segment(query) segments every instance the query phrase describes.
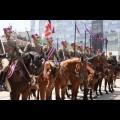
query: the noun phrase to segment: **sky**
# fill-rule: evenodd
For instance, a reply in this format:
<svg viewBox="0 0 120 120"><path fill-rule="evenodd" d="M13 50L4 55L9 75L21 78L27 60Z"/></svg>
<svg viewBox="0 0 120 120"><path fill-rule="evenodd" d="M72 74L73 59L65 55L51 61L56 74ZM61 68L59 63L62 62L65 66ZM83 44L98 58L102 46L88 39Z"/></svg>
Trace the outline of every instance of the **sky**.
<svg viewBox="0 0 120 120"><path fill-rule="evenodd" d="M4 34L3 29L4 28L9 27L7 26L12 26L13 30L16 30L18 32L26 31L26 27L28 31L29 29L30 31L30 27L31 23L30 25L31 21L32 20L0 20L0 36Z"/></svg>

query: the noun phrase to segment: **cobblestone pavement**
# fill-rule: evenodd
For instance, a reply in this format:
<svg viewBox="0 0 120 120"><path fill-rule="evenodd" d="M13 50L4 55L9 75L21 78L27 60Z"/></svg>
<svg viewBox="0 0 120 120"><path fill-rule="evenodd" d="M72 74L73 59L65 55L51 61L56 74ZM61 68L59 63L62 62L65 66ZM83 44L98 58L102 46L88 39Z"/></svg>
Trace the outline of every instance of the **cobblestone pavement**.
<svg viewBox="0 0 120 120"><path fill-rule="evenodd" d="M105 94L104 89L104 79L102 85L102 89L103 95L98 96L98 98L93 100L120 100L120 79L117 79L116 82L117 87L113 89L115 90L114 93ZM10 100L9 93L10 92L0 92L0 100ZM79 91L78 95L77 99L78 97L78 100L82 100L83 95L82 91ZM55 100L55 94L54 89L52 95L52 100ZM71 100L68 98L64 99L67 100ZM34 100L34 98L31 99ZM88 96L89 98L89 95Z"/></svg>

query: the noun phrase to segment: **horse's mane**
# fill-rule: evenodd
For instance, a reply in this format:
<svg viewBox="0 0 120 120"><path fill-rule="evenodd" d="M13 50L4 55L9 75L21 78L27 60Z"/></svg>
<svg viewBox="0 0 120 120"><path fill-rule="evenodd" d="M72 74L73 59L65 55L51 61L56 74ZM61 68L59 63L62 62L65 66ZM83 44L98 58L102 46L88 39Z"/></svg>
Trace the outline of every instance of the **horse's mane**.
<svg viewBox="0 0 120 120"><path fill-rule="evenodd" d="M88 62L91 62L95 59L96 55L95 55L90 58L88 58Z"/></svg>
<svg viewBox="0 0 120 120"><path fill-rule="evenodd" d="M69 59L65 61L61 62L61 68L62 66L67 67L67 69L71 70L71 71L75 69L73 69L78 62L80 62L80 59L78 58L73 58Z"/></svg>
<svg viewBox="0 0 120 120"><path fill-rule="evenodd" d="M76 57L69 59L63 62L72 63L70 64L80 61L80 59Z"/></svg>

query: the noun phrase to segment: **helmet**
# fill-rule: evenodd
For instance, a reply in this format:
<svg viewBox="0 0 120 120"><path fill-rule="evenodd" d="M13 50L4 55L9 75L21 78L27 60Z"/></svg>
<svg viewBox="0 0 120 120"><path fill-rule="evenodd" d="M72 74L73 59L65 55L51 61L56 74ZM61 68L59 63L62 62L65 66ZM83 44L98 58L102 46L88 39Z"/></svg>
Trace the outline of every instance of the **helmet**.
<svg viewBox="0 0 120 120"><path fill-rule="evenodd" d="M79 48L83 48L83 46L81 45L79 46L77 47Z"/></svg>
<svg viewBox="0 0 120 120"><path fill-rule="evenodd" d="M75 43L71 43L71 46L75 47Z"/></svg>
<svg viewBox="0 0 120 120"><path fill-rule="evenodd" d="M68 41L64 40L60 43L63 45L67 44L67 42Z"/></svg>
<svg viewBox="0 0 120 120"><path fill-rule="evenodd" d="M12 28L10 27L6 28L3 28L4 32L11 32L12 34Z"/></svg>
<svg viewBox="0 0 120 120"><path fill-rule="evenodd" d="M53 41L52 37L48 38L47 37L47 41Z"/></svg>
<svg viewBox="0 0 120 120"><path fill-rule="evenodd" d="M34 38L38 38L39 37L38 34L33 34L32 36L33 40Z"/></svg>

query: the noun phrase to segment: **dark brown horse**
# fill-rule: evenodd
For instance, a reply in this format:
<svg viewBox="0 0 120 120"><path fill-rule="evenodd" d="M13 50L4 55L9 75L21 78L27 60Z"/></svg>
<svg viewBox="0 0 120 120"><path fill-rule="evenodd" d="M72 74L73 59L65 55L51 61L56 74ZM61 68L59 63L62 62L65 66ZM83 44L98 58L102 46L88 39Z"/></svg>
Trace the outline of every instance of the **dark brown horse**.
<svg viewBox="0 0 120 120"><path fill-rule="evenodd" d="M22 100L27 100L30 90L31 86L32 78L31 80L31 75L35 73L33 73L34 71L34 69L39 68L41 67L42 61L42 57L44 56L39 56L39 54L35 52L27 52L29 53L24 53L26 54L22 55L20 59L18 59L17 65L15 70L11 77L8 79L10 84L11 88L10 96L11 100L19 100L20 94L22 94ZM35 66L32 68L32 72L30 71L30 67L32 63Z"/></svg>
<svg viewBox="0 0 120 120"><path fill-rule="evenodd" d="M107 62L105 56L104 57L101 53L101 55L97 55L92 57L89 59L88 60L88 61L96 72L98 73L98 78L96 79L98 79L94 87L94 89L96 92L96 96L95 97L99 96L98 95L97 90L99 85L99 89L100 95L104 95L103 94L101 91L101 87L102 81L104 77L104 68L107 64Z"/></svg>

